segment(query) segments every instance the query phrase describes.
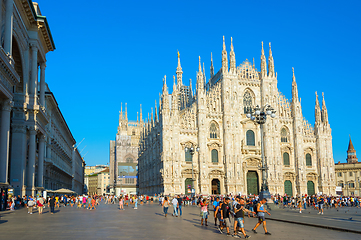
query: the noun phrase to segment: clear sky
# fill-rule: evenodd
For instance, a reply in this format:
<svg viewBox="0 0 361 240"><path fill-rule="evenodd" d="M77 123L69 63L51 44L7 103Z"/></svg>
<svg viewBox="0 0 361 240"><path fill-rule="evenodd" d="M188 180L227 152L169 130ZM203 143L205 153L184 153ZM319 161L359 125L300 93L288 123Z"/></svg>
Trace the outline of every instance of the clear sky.
<svg viewBox="0 0 361 240"><path fill-rule="evenodd" d="M232 36L235 50L237 66L245 60L255 58L256 66L260 70L261 41L265 41L265 50L268 56L268 42L272 42L272 48L275 64L275 69L278 73L278 88L287 98L291 100L292 67L294 67L304 115L313 126L314 122L315 90L320 94L324 92L332 130L334 155L335 162L345 161L350 133L355 147L361 158L361 132L358 121L361 117L361 111L359 101L360 89L361 22L360 1L194 1L130 1L108 0L98 1L92 0L60 1L38 0L42 14L47 17L57 50L47 55L46 81L54 93L60 108L77 142L85 138L79 147L88 165L109 163L109 141L115 139L121 102L128 102L128 116L135 121L139 105L143 103L143 117L147 115L161 91L163 75L167 75L168 85L172 86L172 77L175 73L177 64L177 49L180 52L184 81L187 85L190 77L195 82L199 55L205 63L207 80L209 78L210 56L212 52L216 72L221 66L222 36L225 35L228 52Z"/></svg>

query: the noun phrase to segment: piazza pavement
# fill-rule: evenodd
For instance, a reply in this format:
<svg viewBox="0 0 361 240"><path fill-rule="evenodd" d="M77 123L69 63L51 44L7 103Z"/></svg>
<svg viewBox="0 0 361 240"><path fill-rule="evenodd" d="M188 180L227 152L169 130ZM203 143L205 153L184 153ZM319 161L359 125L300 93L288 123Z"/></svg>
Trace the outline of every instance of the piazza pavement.
<svg viewBox="0 0 361 240"><path fill-rule="evenodd" d="M125 207L125 211L120 211L117 204L109 205L102 203L94 210L78 209L74 207L62 207L56 210L55 214L51 215L48 207L44 211L44 215L39 215L36 210L32 215L27 214L27 209L22 209L0 213L0 239L108 239L230 239L224 234L220 234L214 224L214 220L210 219L208 227L200 225L200 209L194 206L183 206L183 216L175 218L169 214L166 219L162 212L162 207L155 203L143 205L139 205L136 211L133 206ZM339 227L347 230L350 223L360 227L361 215L361 209L344 208L338 211L325 209L325 215L319 215L313 210L307 210L300 214L293 210L275 210L271 217L278 220L267 220L267 227L272 236L265 235L262 227L257 228L258 234L254 234L250 231L258 221L253 218L245 218L245 228L247 233L253 239L308 239L361 239L361 235L354 232L341 231L290 223L310 219L310 223L325 223L336 222ZM171 213L173 208L169 207L169 212Z"/></svg>

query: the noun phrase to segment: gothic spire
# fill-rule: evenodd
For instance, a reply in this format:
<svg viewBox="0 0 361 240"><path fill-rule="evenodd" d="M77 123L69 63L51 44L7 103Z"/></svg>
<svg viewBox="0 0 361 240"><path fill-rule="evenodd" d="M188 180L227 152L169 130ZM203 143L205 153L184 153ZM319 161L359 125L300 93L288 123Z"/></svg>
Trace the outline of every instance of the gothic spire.
<svg viewBox="0 0 361 240"><path fill-rule="evenodd" d="M212 51L211 54L211 60L210 73L210 77L211 79L214 75L214 69L213 64Z"/></svg>
<svg viewBox="0 0 361 240"><path fill-rule="evenodd" d="M137 122L139 122L139 112L137 112Z"/></svg>
<svg viewBox="0 0 361 240"><path fill-rule="evenodd" d="M322 104L322 122L324 123L328 123L328 112L326 106L324 97L324 93L322 91L322 99L323 97Z"/></svg>
<svg viewBox="0 0 361 240"><path fill-rule="evenodd" d="M236 71L236 62L234 50L233 43L233 39L231 36L231 43L230 58L230 71L231 73L235 73Z"/></svg>
<svg viewBox="0 0 361 240"><path fill-rule="evenodd" d="M123 115L122 102L121 103L121 109L119 117L119 122L123 119Z"/></svg>
<svg viewBox="0 0 361 240"><path fill-rule="evenodd" d="M154 119L153 108L151 108L151 127L154 127Z"/></svg>
<svg viewBox="0 0 361 240"><path fill-rule="evenodd" d="M271 44L270 42L269 45L269 51L268 68L269 75L267 76L272 77L276 76L275 75L274 70L274 60L272 55Z"/></svg>
<svg viewBox="0 0 361 240"><path fill-rule="evenodd" d="M203 63L203 76L204 88L206 84L206 76L205 72L204 61Z"/></svg>
<svg viewBox="0 0 361 240"><path fill-rule="evenodd" d="M125 103L125 120L128 120L127 107L127 103Z"/></svg>
<svg viewBox="0 0 361 240"><path fill-rule="evenodd" d="M201 59L199 55L199 67L197 75L197 81L196 88L197 86L197 91L200 90L202 90L204 88L203 77L202 69L201 64Z"/></svg>
<svg viewBox="0 0 361 240"><path fill-rule="evenodd" d="M265 56L264 51L263 44L263 40L262 43L261 58L261 75L262 77L266 77L267 75L267 65Z"/></svg>
<svg viewBox="0 0 361 240"><path fill-rule="evenodd" d="M182 83L182 73L183 73L180 61L180 55L179 51L177 52L178 56L178 64L176 72L177 78L177 82L179 86L180 86L184 85Z"/></svg>
<svg viewBox="0 0 361 240"><path fill-rule="evenodd" d="M143 121L142 116L142 104L140 104L140 122L142 122Z"/></svg>
<svg viewBox="0 0 361 240"><path fill-rule="evenodd" d="M223 74L228 73L228 60L226 48L224 36L223 37L223 43L222 58L222 70Z"/></svg>
<svg viewBox="0 0 361 240"><path fill-rule="evenodd" d="M173 91L174 93L177 89L176 80L175 81L175 77L173 74Z"/></svg>
<svg viewBox="0 0 361 240"><path fill-rule="evenodd" d="M155 121L158 122L159 121L158 117L158 113L157 110L158 112L157 106L157 102L155 99Z"/></svg>
<svg viewBox="0 0 361 240"><path fill-rule="evenodd" d="M315 92L316 96L315 112L315 121L316 125L317 123L321 123L321 113L320 106L318 98L317 92Z"/></svg>
<svg viewBox="0 0 361 240"><path fill-rule="evenodd" d="M295 102L293 101L298 101L298 89L295 76L294 69L292 66L293 77L291 78L293 79L292 84L292 96L293 100L291 101Z"/></svg>

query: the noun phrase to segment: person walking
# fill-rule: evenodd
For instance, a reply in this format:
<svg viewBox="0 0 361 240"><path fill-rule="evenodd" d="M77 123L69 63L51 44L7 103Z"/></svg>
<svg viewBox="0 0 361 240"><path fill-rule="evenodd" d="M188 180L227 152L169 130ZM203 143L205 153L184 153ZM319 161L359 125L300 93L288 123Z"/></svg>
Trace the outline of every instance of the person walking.
<svg viewBox="0 0 361 240"><path fill-rule="evenodd" d="M52 215L54 212L55 204L55 200L53 195L50 200L49 199L48 203L50 207L50 211Z"/></svg>
<svg viewBox="0 0 361 240"><path fill-rule="evenodd" d="M256 209L257 207L258 222L252 230L254 233L258 233L256 231L257 227L263 224L263 227L266 235L271 235L271 233L267 231L266 224L265 215L263 214L268 213L266 214L271 215L266 209L265 211L264 204L268 201L266 200L268 199L264 198L257 204Z"/></svg>
<svg viewBox="0 0 361 240"><path fill-rule="evenodd" d="M174 210L172 216L174 216L178 217L177 210L178 204L179 206L177 198L175 196L172 201L173 206Z"/></svg>
<svg viewBox="0 0 361 240"><path fill-rule="evenodd" d="M137 195L135 195L134 198L134 209L136 210L137 209L138 199Z"/></svg>
<svg viewBox="0 0 361 240"><path fill-rule="evenodd" d="M221 219L223 224L222 225L220 229L219 229L222 234L223 232L224 227L226 227L227 232L227 236L233 236L230 233L229 229L231 225L230 214L230 205L229 207L230 198L226 197L224 200L223 204L221 206Z"/></svg>
<svg viewBox="0 0 361 240"><path fill-rule="evenodd" d="M237 203L234 207L235 218L234 227L234 237L239 238L241 238L237 235L238 231L239 230L240 230L246 239L251 237L245 233L244 226L244 212L250 213L254 214L251 211L244 208L245 203L244 199L237 196L236 199Z"/></svg>
<svg viewBox="0 0 361 240"><path fill-rule="evenodd" d="M124 206L124 201L122 196L120 196L119 201L119 208L120 210L124 210L123 204Z"/></svg>
<svg viewBox="0 0 361 240"><path fill-rule="evenodd" d="M37 200L38 211L40 215L41 214L42 214L44 206L44 199L41 197L40 196Z"/></svg>
<svg viewBox="0 0 361 240"><path fill-rule="evenodd" d="M208 226L207 222L208 216L208 204L206 200L207 199L203 199L203 200L200 205L201 205L201 211L202 215L201 224L203 227L203 221L205 222L205 226Z"/></svg>
<svg viewBox="0 0 361 240"><path fill-rule="evenodd" d="M217 226L217 207L218 207L220 202L219 197L216 197L215 201L213 202L213 206L214 216L215 226Z"/></svg>
<svg viewBox="0 0 361 240"><path fill-rule="evenodd" d="M29 214L33 214L32 211L33 213L33 208L35 205L36 204L35 201L34 201L32 196L29 197L28 206L28 212Z"/></svg>
<svg viewBox="0 0 361 240"><path fill-rule="evenodd" d="M167 197L164 197L163 204L162 202L163 209L165 216L166 218L167 216L169 206L169 202Z"/></svg>
<svg viewBox="0 0 361 240"><path fill-rule="evenodd" d="M179 216L182 216L182 199L179 194L177 197L178 205L177 212L177 214L179 209Z"/></svg>

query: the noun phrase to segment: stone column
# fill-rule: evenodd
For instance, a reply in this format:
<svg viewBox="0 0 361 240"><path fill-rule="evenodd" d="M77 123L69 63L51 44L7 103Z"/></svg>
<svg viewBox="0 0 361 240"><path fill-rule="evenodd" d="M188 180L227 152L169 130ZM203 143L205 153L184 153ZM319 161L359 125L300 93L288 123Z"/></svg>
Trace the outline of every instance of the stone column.
<svg viewBox="0 0 361 240"><path fill-rule="evenodd" d="M33 98L32 102L34 105L38 102L36 101L37 95L37 77L38 73L37 56L38 49L37 46L35 44L31 44L31 50L32 54L31 59L32 59L31 64L31 77L29 83L29 92L30 98Z"/></svg>
<svg viewBox="0 0 361 240"><path fill-rule="evenodd" d="M43 183L44 167L44 163L45 145L45 137L43 134L39 139L39 145L38 162L38 175L37 173L38 180L37 178L38 187L41 188L43 187Z"/></svg>
<svg viewBox="0 0 361 240"><path fill-rule="evenodd" d="M45 106L45 71L46 65L44 62L40 64L40 71L41 69L40 78L40 104L41 106Z"/></svg>
<svg viewBox="0 0 361 240"><path fill-rule="evenodd" d="M25 122L19 123L14 124L14 123L11 124L12 128L12 135L11 140L12 144L11 151L11 156L10 177L11 175L10 183L14 188L14 195L23 195L23 189L25 185L26 163L26 129Z"/></svg>
<svg viewBox="0 0 361 240"><path fill-rule="evenodd" d="M29 130L30 135L29 140L29 147L28 166L27 185L28 191L28 195L33 195L35 191L34 185L35 179L35 166L36 146L36 135L37 131L36 131L34 126L31 126Z"/></svg>
<svg viewBox="0 0 361 240"><path fill-rule="evenodd" d="M6 0L5 7L5 20L4 39L4 49L6 53L10 53L11 56L12 44L12 38L13 20L13 0Z"/></svg>
<svg viewBox="0 0 361 240"><path fill-rule="evenodd" d="M1 116L0 137L0 182L5 183L7 183L8 175L9 152L9 147L10 125L10 114L12 105L12 101L8 100L7 100L2 103L4 104L3 105L1 111Z"/></svg>

